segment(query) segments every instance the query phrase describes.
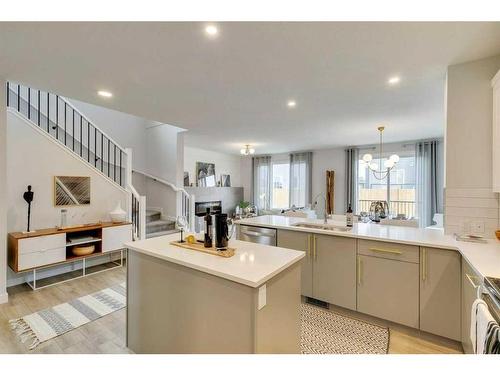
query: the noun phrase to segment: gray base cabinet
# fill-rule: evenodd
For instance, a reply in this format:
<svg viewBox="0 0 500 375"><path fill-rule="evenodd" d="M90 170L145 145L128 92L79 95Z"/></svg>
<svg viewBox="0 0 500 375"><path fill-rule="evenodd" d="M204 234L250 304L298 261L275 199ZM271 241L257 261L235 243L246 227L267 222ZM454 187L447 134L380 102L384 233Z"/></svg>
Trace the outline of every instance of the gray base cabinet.
<svg viewBox="0 0 500 375"><path fill-rule="evenodd" d="M301 295L309 297L313 297L313 293L312 274L313 270L312 261L312 235L307 233L294 231L282 230L278 230L277 237L277 246L280 247L306 252L306 256L303 258L301 266Z"/></svg>
<svg viewBox="0 0 500 375"><path fill-rule="evenodd" d="M420 253L420 329L424 331L455 340L460 342L461 336L461 257L458 252L439 249L425 248L421 248Z"/></svg>
<svg viewBox="0 0 500 375"><path fill-rule="evenodd" d="M356 309L356 240L347 238L338 237L323 235L314 235L313 254L314 254L313 273L313 297L320 300L328 302L335 305L354 310Z"/></svg>
<svg viewBox="0 0 500 375"><path fill-rule="evenodd" d="M301 276L302 295L354 310L356 309L356 240L352 239L325 235L310 234L301 232L282 230L278 230L278 246L307 252L303 260Z"/></svg>
<svg viewBox="0 0 500 375"><path fill-rule="evenodd" d="M473 303L477 297L477 288L482 282L482 278L478 275L475 272L466 261L462 261L462 302L461 327L462 325L461 334L461 340L463 349L466 354L473 354L472 344L470 337L471 311Z"/></svg>
<svg viewBox="0 0 500 375"><path fill-rule="evenodd" d="M418 280L419 276L419 267L418 263L412 263L364 255L358 255L358 263L357 311L415 328L419 328L419 284Z"/></svg>

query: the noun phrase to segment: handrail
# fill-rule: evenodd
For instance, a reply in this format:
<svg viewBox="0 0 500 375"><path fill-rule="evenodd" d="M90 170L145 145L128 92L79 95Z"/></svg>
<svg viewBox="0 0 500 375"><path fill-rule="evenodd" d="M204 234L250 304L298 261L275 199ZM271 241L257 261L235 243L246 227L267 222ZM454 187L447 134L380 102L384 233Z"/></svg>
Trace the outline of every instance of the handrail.
<svg viewBox="0 0 500 375"><path fill-rule="evenodd" d="M100 134L101 133L117 146L118 150L119 149L126 154L127 153L126 149L121 147L118 143L117 141L116 141L99 127L95 125L95 122L89 119L90 118L81 111L81 110L76 108L71 102L68 98L61 96L58 97L70 107L81 115L86 121L99 130Z"/></svg>
<svg viewBox="0 0 500 375"><path fill-rule="evenodd" d="M148 173L135 169L133 171L134 173L138 173L143 175L154 180L170 187L176 192L182 192L186 197L192 196L183 188L177 187L177 186L163 179Z"/></svg>

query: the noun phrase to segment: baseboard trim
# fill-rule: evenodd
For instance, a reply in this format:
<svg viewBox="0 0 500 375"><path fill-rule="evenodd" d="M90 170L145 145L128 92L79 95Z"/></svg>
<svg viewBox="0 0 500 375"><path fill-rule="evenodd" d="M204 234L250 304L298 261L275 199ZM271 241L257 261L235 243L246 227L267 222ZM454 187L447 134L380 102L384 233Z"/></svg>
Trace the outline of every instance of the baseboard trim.
<svg viewBox="0 0 500 375"><path fill-rule="evenodd" d="M0 295L0 304L3 304L8 302L8 293L6 292L1 294Z"/></svg>

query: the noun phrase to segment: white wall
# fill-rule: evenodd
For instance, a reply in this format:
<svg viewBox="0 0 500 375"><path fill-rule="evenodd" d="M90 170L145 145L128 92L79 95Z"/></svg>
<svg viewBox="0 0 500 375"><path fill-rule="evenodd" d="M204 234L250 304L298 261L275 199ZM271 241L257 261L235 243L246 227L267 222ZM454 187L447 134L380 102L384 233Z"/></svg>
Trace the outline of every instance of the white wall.
<svg viewBox="0 0 500 375"><path fill-rule="evenodd" d="M120 145L122 148L133 148L133 160L132 164L134 169L143 170L147 170L146 149L146 128L148 121L142 118L134 116L102 107L97 106L71 99L70 103L92 122L96 126L101 129Z"/></svg>
<svg viewBox="0 0 500 375"><path fill-rule="evenodd" d="M485 226L484 236L494 237L494 231L499 225L499 195L492 193L492 128L493 98L491 84L491 80L500 68L500 55L489 58L448 67L447 82L447 116L445 136L445 156L446 160L445 183L445 232L450 233L466 231L474 222L482 222Z"/></svg>
<svg viewBox="0 0 500 375"><path fill-rule="evenodd" d="M31 224L33 229L47 228L56 226L60 224L60 213L61 207L54 207L54 176L60 175L89 176L91 180L91 205L76 207L68 207L68 225L109 220L109 212L115 208L117 202L121 202L122 207L126 208L127 198L126 192L73 154L62 146L56 143L43 132L31 125L14 113L8 111L7 120L7 154L8 162L6 175L9 182L7 188L7 226L8 232L21 231L26 230L27 205L22 196L30 184L34 192L34 200L32 204L32 217ZM9 285L24 281L9 270Z"/></svg>
<svg viewBox="0 0 500 375"><path fill-rule="evenodd" d="M7 280L7 206L7 181L8 181L6 168L7 162L7 123L5 90L6 82L4 79L0 78L0 160L0 304L7 302L7 294L6 290Z"/></svg>
<svg viewBox="0 0 500 375"><path fill-rule="evenodd" d="M240 170L241 166L240 162L242 158L238 155L228 154L191 147L186 146L184 149L184 171L190 172L189 173L190 182L195 186L196 166L196 162L206 162L215 164L216 177L216 181L220 181L220 174L226 174L230 175L231 183L231 187L242 187L242 182L241 178L242 174Z"/></svg>

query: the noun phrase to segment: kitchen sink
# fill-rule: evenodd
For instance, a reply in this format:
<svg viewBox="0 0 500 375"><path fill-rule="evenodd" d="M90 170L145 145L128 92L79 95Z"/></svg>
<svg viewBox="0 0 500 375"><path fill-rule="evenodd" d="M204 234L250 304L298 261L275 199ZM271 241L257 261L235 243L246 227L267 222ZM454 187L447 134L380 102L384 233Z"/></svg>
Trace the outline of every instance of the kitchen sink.
<svg viewBox="0 0 500 375"><path fill-rule="evenodd" d="M317 229L328 230L332 231L347 232L351 230L352 229L351 227L336 225L331 224L313 223L294 223L296 224L292 224L292 226L304 228Z"/></svg>

